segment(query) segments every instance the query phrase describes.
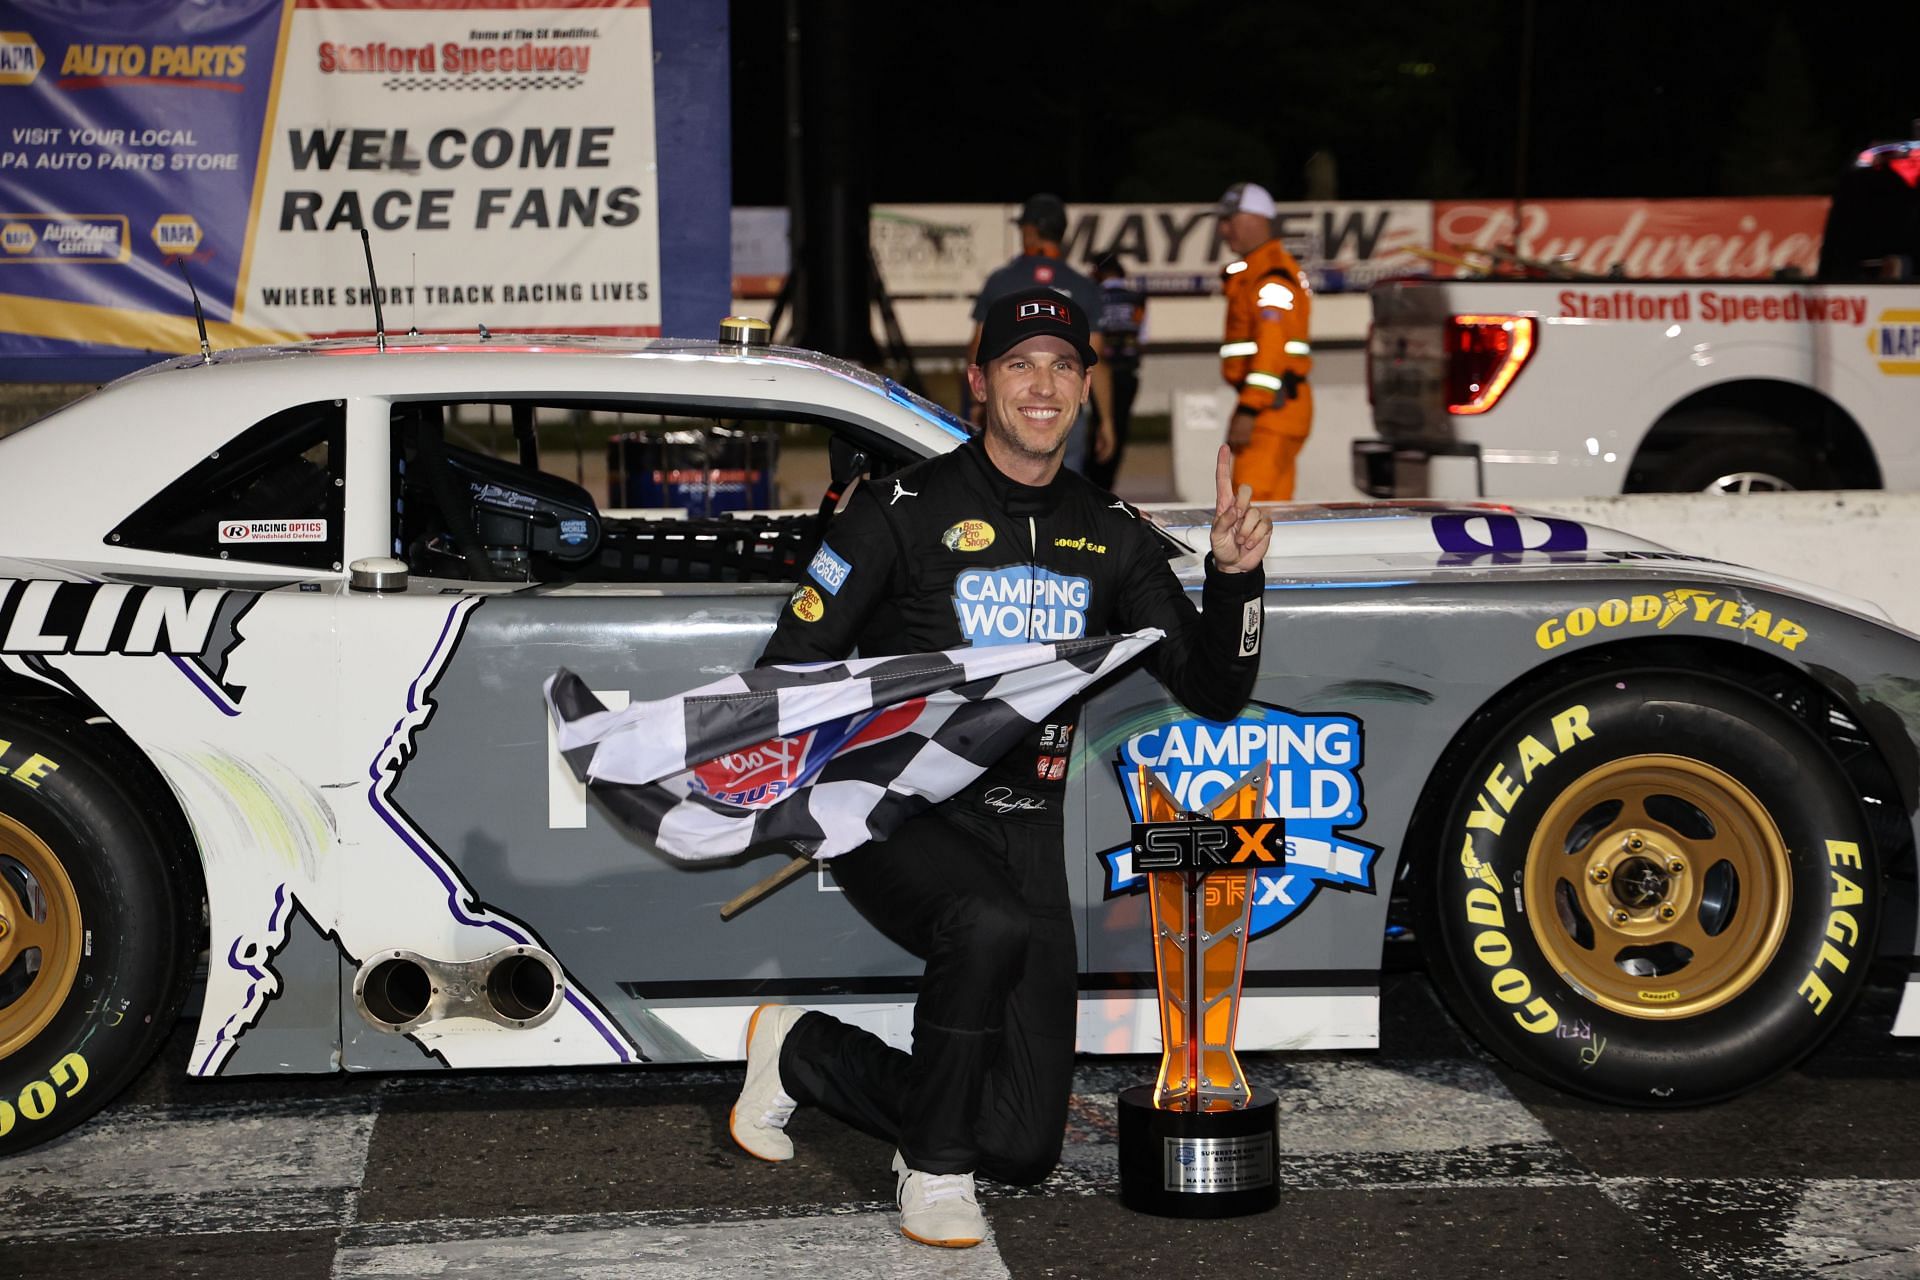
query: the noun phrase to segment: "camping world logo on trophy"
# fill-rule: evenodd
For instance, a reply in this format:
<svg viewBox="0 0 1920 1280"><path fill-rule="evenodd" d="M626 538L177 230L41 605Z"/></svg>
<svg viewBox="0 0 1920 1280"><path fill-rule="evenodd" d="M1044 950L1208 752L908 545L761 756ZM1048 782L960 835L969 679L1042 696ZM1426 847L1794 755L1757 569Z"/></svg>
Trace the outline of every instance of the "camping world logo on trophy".
<svg viewBox="0 0 1920 1280"><path fill-rule="evenodd" d="M1269 766L1262 759L1200 810L1185 810L1157 771L1144 764L1122 776L1133 792L1129 808L1143 819L1132 824L1131 870L1147 878L1163 1052L1156 1083L1128 1088L1119 1093L1119 1159L1122 1202L1135 1210L1176 1217L1222 1217L1263 1211L1278 1204L1275 1094L1248 1084L1233 1049L1257 872L1278 870L1286 862L1285 819L1268 815Z"/></svg>

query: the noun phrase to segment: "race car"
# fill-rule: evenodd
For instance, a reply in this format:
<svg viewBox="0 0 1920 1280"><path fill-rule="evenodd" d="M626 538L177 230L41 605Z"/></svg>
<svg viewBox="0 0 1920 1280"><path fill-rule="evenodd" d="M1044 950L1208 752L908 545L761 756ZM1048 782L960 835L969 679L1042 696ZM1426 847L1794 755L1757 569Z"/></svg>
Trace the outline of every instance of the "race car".
<svg viewBox="0 0 1920 1280"><path fill-rule="evenodd" d="M196 992L190 1070L200 1076L737 1061L750 1009L768 999L821 1007L904 1045L919 965L855 915L823 865L725 923L719 913L790 850L689 865L613 822L556 751L542 685L567 668L607 707L677 694L751 665L790 596L832 597L817 549L839 496L966 438L954 418L889 381L833 358L746 342L481 335L322 342L179 358L119 380L0 442L0 1154L20 1151L78 1124L142 1070ZM1485 503L1275 506L1255 699L1229 724L1194 718L1137 665L1096 686L1068 735L1065 834L1082 961L1078 1040L1086 1053L1150 1053L1160 1037L1146 896L1130 840L1146 775L1188 813L1257 775L1262 812L1285 822L1285 861L1256 871L1237 1040L1240 1050L1372 1047L1378 1036L1383 940L1397 899L1454 1011L1489 1047L1528 1073L1589 1098L1656 1107L1727 1098L1787 1068L1838 1024L1877 956L1913 959L1920 643L1863 604L1579 523ZM824 466L817 506L698 514L604 506L585 485L584 445L647 432L810 441ZM1210 512L1152 512L1196 600ZM783 747L730 760L732 791L780 783L794 764ZM1909 985L1896 1031L1920 1032L1920 985Z"/></svg>

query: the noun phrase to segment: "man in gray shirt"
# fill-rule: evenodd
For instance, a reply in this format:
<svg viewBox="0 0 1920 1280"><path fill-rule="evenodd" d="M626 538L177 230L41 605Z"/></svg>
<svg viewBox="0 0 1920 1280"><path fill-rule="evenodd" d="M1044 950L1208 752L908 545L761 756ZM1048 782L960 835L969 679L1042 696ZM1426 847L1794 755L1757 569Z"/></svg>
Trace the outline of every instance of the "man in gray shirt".
<svg viewBox="0 0 1920 1280"><path fill-rule="evenodd" d="M968 348L968 362L973 364L981 336L981 323L989 306L1002 296L1038 287L1052 289L1074 302L1090 327L1098 324L1104 304L1103 288L1065 263L1061 247L1067 224L1065 207L1059 197L1044 193L1031 196L1014 220L1022 236L1022 252L988 276L971 311L975 326ZM1067 440L1064 467L1085 475L1090 461L1104 461L1114 453L1114 435L1111 423L1112 389L1110 371L1103 361L1093 367L1093 401L1084 407ZM1102 416L1097 439L1089 440L1096 403ZM1097 331L1092 337L1096 355L1105 355ZM969 416L977 427L980 423L980 408L974 405Z"/></svg>

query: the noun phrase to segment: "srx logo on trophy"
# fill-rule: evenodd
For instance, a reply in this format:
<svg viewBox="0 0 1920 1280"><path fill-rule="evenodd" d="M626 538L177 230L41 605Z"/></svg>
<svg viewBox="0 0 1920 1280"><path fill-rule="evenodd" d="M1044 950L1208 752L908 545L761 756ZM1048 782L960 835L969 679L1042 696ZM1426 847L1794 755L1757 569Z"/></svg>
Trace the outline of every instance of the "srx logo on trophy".
<svg viewBox="0 0 1920 1280"><path fill-rule="evenodd" d="M1177 1217L1217 1217L1259 1212L1278 1204L1276 1136L1277 1097L1269 1090L1248 1085L1233 1048L1250 927L1255 871L1286 863L1284 819L1264 815L1268 766L1262 760L1202 811L1183 811L1159 775L1144 765L1128 776L1143 821L1132 824L1132 869L1148 876L1163 1055L1155 1085L1130 1087L1118 1094L1121 1201L1135 1210Z"/></svg>

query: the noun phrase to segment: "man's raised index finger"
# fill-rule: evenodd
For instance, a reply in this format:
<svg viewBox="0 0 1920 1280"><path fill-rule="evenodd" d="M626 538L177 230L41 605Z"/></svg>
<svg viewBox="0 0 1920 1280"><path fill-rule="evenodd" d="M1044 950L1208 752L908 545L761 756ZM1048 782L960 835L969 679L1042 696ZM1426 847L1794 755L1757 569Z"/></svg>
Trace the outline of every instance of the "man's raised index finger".
<svg viewBox="0 0 1920 1280"><path fill-rule="evenodd" d="M1216 501L1216 513L1226 512L1233 504L1232 471L1232 453L1230 448L1223 444L1217 456L1216 475L1217 496Z"/></svg>

